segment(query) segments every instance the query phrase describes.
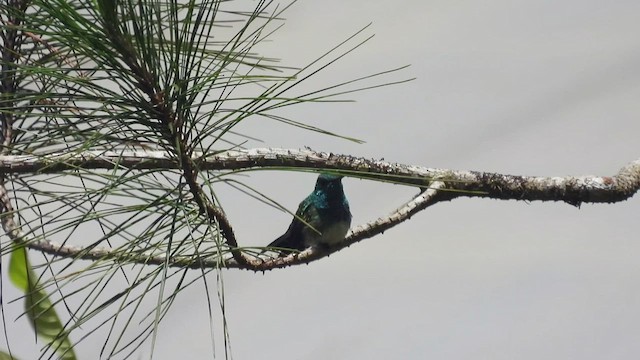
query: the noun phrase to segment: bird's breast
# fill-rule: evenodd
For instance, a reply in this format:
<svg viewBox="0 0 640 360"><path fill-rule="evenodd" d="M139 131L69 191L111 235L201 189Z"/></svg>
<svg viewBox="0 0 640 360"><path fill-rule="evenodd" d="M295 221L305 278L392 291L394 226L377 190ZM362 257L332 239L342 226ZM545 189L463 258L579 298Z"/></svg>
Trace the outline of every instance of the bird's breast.
<svg viewBox="0 0 640 360"><path fill-rule="evenodd" d="M326 228L323 232L321 241L326 244L334 244L344 239L347 232L348 232L350 225L350 221L339 221Z"/></svg>

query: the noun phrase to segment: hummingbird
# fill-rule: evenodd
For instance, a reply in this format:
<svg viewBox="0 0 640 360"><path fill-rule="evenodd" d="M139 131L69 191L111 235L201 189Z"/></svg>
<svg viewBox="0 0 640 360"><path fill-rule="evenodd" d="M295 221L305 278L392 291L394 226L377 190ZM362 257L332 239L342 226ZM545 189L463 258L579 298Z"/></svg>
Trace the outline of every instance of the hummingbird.
<svg viewBox="0 0 640 360"><path fill-rule="evenodd" d="M310 247L331 245L343 240L350 226L352 217L350 211L348 202L344 194L341 181L342 176L322 173L318 176L314 191L302 201L299 205L294 218L286 232L267 246L287 249L279 251L283 254L288 254L296 250L301 251Z"/></svg>

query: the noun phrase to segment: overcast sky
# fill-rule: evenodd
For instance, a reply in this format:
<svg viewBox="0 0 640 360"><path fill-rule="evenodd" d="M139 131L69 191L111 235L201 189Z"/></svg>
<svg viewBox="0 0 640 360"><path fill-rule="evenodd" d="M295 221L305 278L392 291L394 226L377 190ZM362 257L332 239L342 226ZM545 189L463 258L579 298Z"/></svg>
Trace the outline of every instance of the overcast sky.
<svg viewBox="0 0 640 360"><path fill-rule="evenodd" d="M286 14L285 27L259 49L266 55L279 57L287 65L304 65L372 21L367 33L376 35L369 43L322 73L315 81L321 86L408 64L410 68L388 77L387 81L417 77L410 83L354 94L355 103L302 105L285 111L289 117L366 141L358 144L260 120L246 122L247 132L265 141L248 145L313 149L430 167L477 170L526 175L613 175L621 166L640 157L640 20L640 1L432 1L428 0L370 1L299 1ZM615 205L584 205L579 209L563 203L532 203L464 198L434 206L387 232L311 264L259 274L235 270L223 272L229 329L234 359L631 359L640 357L640 241L636 232L640 202L637 197ZM193 286L181 294L161 326L155 354L157 359L203 359L212 357L207 303L203 286ZM220 195L242 245L265 245L285 231L292 217L235 192ZM385 215L417 192L413 189L346 178L343 182L356 225ZM258 172L246 180L293 210L312 189L316 178L313 174ZM80 359L88 358L101 339L80 344ZM222 342L216 329L216 354L223 359ZM148 356L148 347L140 352L140 359Z"/></svg>
<svg viewBox="0 0 640 360"><path fill-rule="evenodd" d="M639 204L635 198L616 205L583 205L580 210L565 204L463 199L435 206L388 232L310 265L261 274L233 271L224 272L233 358L243 359L628 359L640 357L640 260L640 241L635 234ZM366 141L362 146L269 123L261 137L267 146L317 149L432 167L479 170L528 175L612 175L623 165L639 157L640 75L640 4L636 1L419 1L301 1L288 12L286 25L266 50L281 57L286 64L302 64L312 59L371 21L372 41L324 73L318 84L330 83L411 63L411 67L396 77L418 77L410 83L354 95L357 103L301 106L286 115ZM193 295L182 296L183 310L174 309L164 328L160 353L167 360L181 355L204 356L209 349L202 289L193 288ZM243 198L225 202L241 239L253 244L266 244L285 230L291 217ZM352 179L343 180L357 225L386 214L416 191ZM254 175L256 185L293 209L313 188L314 175L274 174ZM202 338L190 324L174 332L167 323L184 321L185 316L201 324ZM184 345L198 341L187 351Z"/></svg>

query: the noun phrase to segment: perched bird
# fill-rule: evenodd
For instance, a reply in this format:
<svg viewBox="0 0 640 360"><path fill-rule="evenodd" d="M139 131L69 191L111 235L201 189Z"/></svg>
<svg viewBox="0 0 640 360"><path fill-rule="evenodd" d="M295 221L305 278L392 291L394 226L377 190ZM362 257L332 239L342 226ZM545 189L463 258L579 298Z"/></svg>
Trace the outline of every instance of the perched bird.
<svg viewBox="0 0 640 360"><path fill-rule="evenodd" d="M292 250L277 250L286 255L296 250L301 251L310 247L331 245L341 241L345 236L351 224L351 215L348 202L344 194L340 176L328 174L319 174L314 191L300 203L295 216L287 231L267 246Z"/></svg>

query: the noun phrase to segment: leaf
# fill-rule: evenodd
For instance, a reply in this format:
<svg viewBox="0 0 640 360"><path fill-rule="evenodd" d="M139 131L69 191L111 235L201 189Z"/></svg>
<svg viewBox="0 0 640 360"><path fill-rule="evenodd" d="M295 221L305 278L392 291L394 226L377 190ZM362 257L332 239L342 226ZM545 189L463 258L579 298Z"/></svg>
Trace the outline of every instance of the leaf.
<svg viewBox="0 0 640 360"><path fill-rule="evenodd" d="M6 352L2 351L0 351L0 360L18 360L17 358L10 355Z"/></svg>
<svg viewBox="0 0 640 360"><path fill-rule="evenodd" d="M26 253L23 247L16 247L12 252L9 268L9 277L13 284L19 289L26 293L28 292L29 288L28 273L30 268L26 257Z"/></svg>
<svg viewBox="0 0 640 360"><path fill-rule="evenodd" d="M25 312L38 336L42 339L47 342L48 346L61 356L60 358L66 360L75 360L76 358L72 345L64 328L47 294L37 285L37 277L28 260L26 251L24 247L17 247L12 251L9 268L9 277L14 285L25 293ZM0 360L4 359L2 354L0 352Z"/></svg>

